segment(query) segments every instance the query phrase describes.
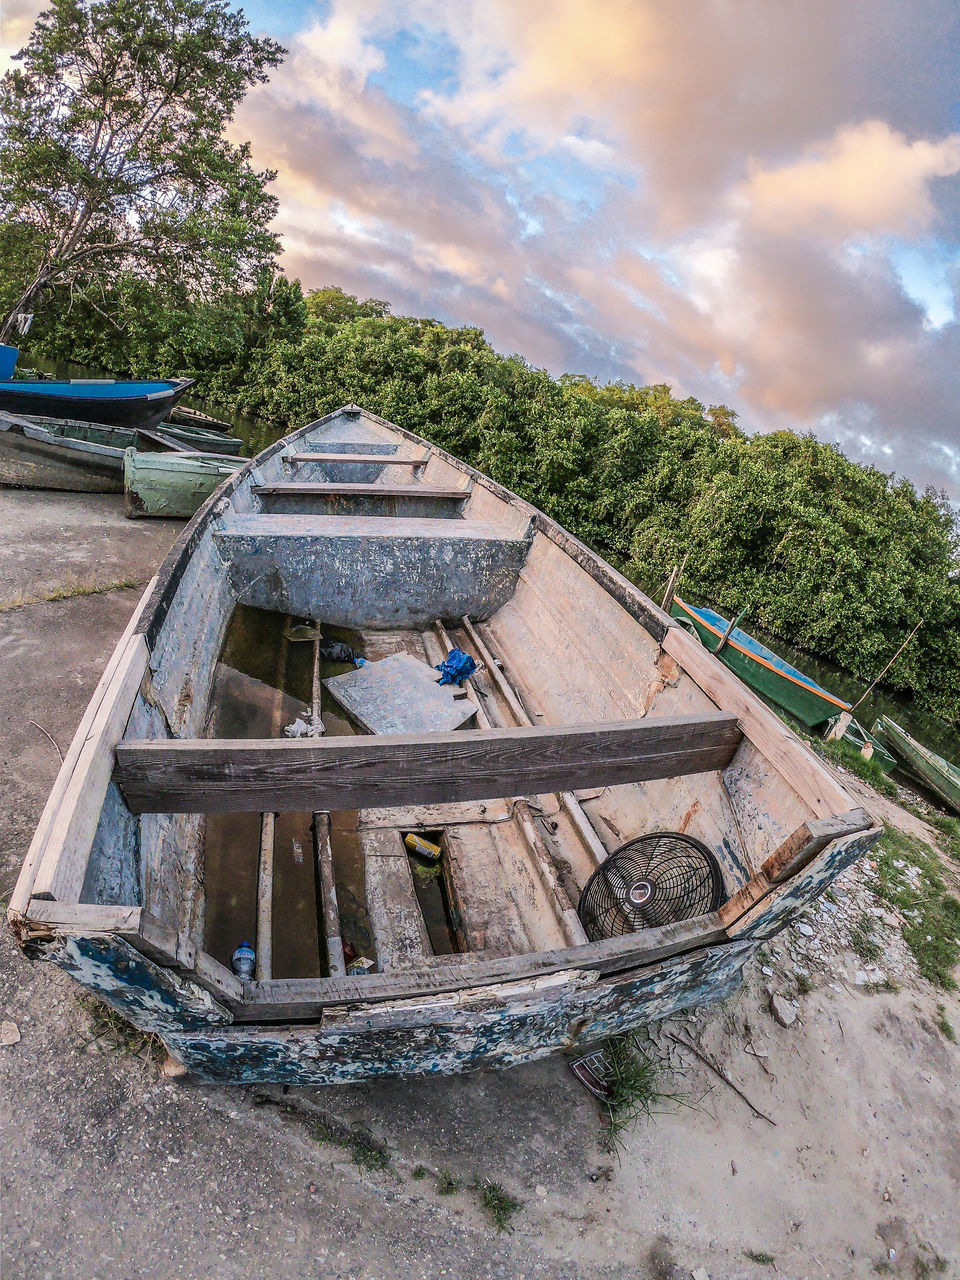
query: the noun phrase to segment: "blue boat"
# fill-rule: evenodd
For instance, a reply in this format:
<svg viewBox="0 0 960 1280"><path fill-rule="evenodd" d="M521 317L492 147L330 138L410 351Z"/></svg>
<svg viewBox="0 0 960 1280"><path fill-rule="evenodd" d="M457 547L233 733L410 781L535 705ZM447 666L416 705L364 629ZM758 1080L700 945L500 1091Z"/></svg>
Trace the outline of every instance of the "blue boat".
<svg viewBox="0 0 960 1280"><path fill-rule="evenodd" d="M4 347L0 352L0 371L12 375L0 380L0 411L16 415L31 415L60 419L78 419L88 423L148 429L161 423L193 383L192 379L132 381L79 379L13 378L11 365L16 359L16 348Z"/></svg>

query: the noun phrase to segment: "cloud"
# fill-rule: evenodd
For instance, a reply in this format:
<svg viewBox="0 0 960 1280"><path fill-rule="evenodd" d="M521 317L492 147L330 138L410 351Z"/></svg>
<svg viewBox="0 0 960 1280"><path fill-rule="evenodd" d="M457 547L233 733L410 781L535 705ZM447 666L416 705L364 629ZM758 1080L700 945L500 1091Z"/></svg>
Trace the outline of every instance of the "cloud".
<svg viewBox="0 0 960 1280"><path fill-rule="evenodd" d="M11 56L26 44L37 17L44 6L41 0L3 0L0 4L0 76L16 64Z"/></svg>
<svg viewBox="0 0 960 1280"><path fill-rule="evenodd" d="M930 188L931 180L955 175L960 169L960 134L955 133L939 141L921 139L911 142L884 122L876 120L841 129L825 144L814 145L796 162L771 169L754 166L747 182L738 187L735 198L747 204L751 221L765 230L790 231L845 239L857 234L914 232L926 228L936 215Z"/></svg>
<svg viewBox="0 0 960 1280"><path fill-rule="evenodd" d="M960 258L960 138L955 84L960 57L960 11L953 0L904 5L901 0L737 0L528 0L333 0L304 11L301 30L285 37L289 58L242 104L234 135L252 140L257 163L276 168L286 269L311 287L329 283L390 300L396 310L484 327L493 344L554 370L671 384L678 393L733 405L749 429L812 429L869 461L960 492L960 326L954 318ZM27 0L4 0L8 28L38 9Z"/></svg>

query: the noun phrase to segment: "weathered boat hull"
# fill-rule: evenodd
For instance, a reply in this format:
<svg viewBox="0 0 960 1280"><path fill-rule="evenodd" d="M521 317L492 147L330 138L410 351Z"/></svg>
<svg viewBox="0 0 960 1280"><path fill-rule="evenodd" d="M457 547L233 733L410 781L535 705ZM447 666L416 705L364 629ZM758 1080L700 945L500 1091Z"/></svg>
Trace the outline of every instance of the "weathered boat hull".
<svg viewBox="0 0 960 1280"><path fill-rule="evenodd" d="M192 408L181 403L175 406L171 412L168 421L179 425L194 426L217 433L230 433L233 429L231 424L219 420L204 412Z"/></svg>
<svg viewBox="0 0 960 1280"><path fill-rule="evenodd" d="M18 415L21 421L34 424L57 436L100 444L122 449L136 447L144 451L204 452L238 457L244 443L240 439L211 431L162 423L157 429L109 426L72 419L59 419L38 414Z"/></svg>
<svg viewBox="0 0 960 1280"><path fill-rule="evenodd" d="M121 493L123 489L123 449L93 442L55 437L38 427L34 435L12 430L0 431L0 485L10 487L98 493Z"/></svg>
<svg viewBox="0 0 960 1280"><path fill-rule="evenodd" d="M872 734L889 747L905 770L938 796L955 812L960 813L960 769L944 758L926 748L888 717L882 716L872 726Z"/></svg>
<svg viewBox="0 0 960 1280"><path fill-rule="evenodd" d="M737 627L720 648L728 624L726 620L708 610L694 608L676 597L670 610L673 616L688 623L711 653L716 653L725 664L750 686L789 712L808 727L816 727L841 711L848 710L850 704L834 696L785 662Z"/></svg>
<svg viewBox="0 0 960 1280"><path fill-rule="evenodd" d="M208 429L195 425L186 425L164 421L158 428L159 432L199 451L239 456L243 446L243 441L223 431Z"/></svg>
<svg viewBox="0 0 960 1280"><path fill-rule="evenodd" d="M178 379L162 382L138 382L25 380L0 381L0 411L21 415L42 415L59 419L76 419L110 426L151 427L160 423L193 384L193 379Z"/></svg>
<svg viewBox="0 0 960 1280"><path fill-rule="evenodd" d="M176 1059L209 1081L319 1084L510 1065L632 1028L732 992L746 959L875 842L881 831L776 716L703 647L616 572L545 516L475 471L392 424L348 406L276 444L228 478L187 526L122 638L75 736L28 853L8 911L11 925L32 954L59 965L136 1025L160 1035ZM484 661L470 684L480 728L392 737L339 731L321 702L314 656L313 701L332 726L327 738L285 740L281 728L306 695L286 685L263 668L264 642L231 645L233 621L243 609L279 620L278 653L289 654L308 627L290 627L290 616L353 627L370 663L402 653L430 669L454 642ZM578 891L620 844L652 831L686 832L711 848L722 876L724 901L716 912L590 942L574 909ZM441 842L456 945L439 948L428 926L403 838L409 830ZM393 516L375 491L404 492L412 476L426 500L452 504L455 513ZM343 940L361 919L379 971L356 977L345 971ZM283 970L278 952L290 934L303 931L308 898L318 953ZM250 928L259 971L243 980L229 969L230 952ZM338 486L356 503L372 499L366 514L329 515L323 505ZM275 513L270 504L295 490L305 503L299 514ZM316 896L289 888L315 862ZM246 690L257 722L236 720L237 698ZM313 841L314 860L303 858L302 831ZM216 700L225 677L234 702Z"/></svg>
<svg viewBox="0 0 960 1280"><path fill-rule="evenodd" d="M197 454L145 453L132 448L125 451L123 469L123 485L126 515L132 519L148 516L185 519L191 517L223 481L243 465L243 460Z"/></svg>

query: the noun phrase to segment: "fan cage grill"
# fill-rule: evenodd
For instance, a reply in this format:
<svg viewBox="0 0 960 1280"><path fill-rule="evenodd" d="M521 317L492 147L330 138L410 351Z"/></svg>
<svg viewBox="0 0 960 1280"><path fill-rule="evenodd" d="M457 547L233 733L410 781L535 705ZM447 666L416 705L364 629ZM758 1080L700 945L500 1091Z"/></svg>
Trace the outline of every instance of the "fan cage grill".
<svg viewBox="0 0 960 1280"><path fill-rule="evenodd" d="M578 906L578 914L587 936L594 941L682 921L717 910L724 898L723 883L718 861L708 847L692 836L675 832L655 832L634 839L610 854L591 876L583 889Z"/></svg>

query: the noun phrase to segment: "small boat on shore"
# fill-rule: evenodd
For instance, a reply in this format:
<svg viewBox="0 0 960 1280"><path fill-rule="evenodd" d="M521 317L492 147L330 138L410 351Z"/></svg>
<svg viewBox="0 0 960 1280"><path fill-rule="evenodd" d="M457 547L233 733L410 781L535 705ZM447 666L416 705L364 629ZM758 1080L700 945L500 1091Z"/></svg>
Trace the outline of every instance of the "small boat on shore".
<svg viewBox="0 0 960 1280"><path fill-rule="evenodd" d="M124 454L123 467L124 513L130 518L149 516L171 518L190 518L225 478L233 474L246 460L227 456L198 453L172 453L144 452L129 447Z"/></svg>
<svg viewBox="0 0 960 1280"><path fill-rule="evenodd" d="M209 452L235 456L239 456L243 447L243 442L240 438L223 432L205 429L194 425L186 426L165 421L153 429L157 435L175 440L187 448L199 452Z"/></svg>
<svg viewBox="0 0 960 1280"><path fill-rule="evenodd" d="M207 1081L317 1085L508 1066L594 1041L732 994L746 960L878 840L882 830L779 718L700 643L593 552L535 508L434 445L351 404L278 441L226 479L189 523L152 581L107 666L54 784L9 904L8 920L30 957L56 964L135 1025L160 1036L175 1059Z"/></svg>
<svg viewBox="0 0 960 1280"><path fill-rule="evenodd" d="M894 753L900 766L910 775L935 794L956 812L960 814L960 768L943 757L926 748L889 717L881 716L874 723L870 732Z"/></svg>
<svg viewBox="0 0 960 1280"><path fill-rule="evenodd" d="M14 379L0 382L0 411L21 415L37 414L62 419L79 419L104 425L148 428L160 424L193 383L192 379L146 381Z"/></svg>
<svg viewBox="0 0 960 1280"><path fill-rule="evenodd" d="M697 637L711 653L716 653L725 664L750 686L812 728L822 724L839 712L850 710L850 704L830 693L754 638L737 627L730 628L729 621L712 609L692 606L675 596L670 612Z"/></svg>
<svg viewBox="0 0 960 1280"><path fill-rule="evenodd" d="M95 423L69 419L64 420L42 415L14 415L23 421L44 428L55 436L85 440L122 449L134 446L147 451L159 449L188 452L210 452L238 456L244 444L239 438L191 426L187 427L164 422L155 428L110 427Z"/></svg>
<svg viewBox="0 0 960 1280"><path fill-rule="evenodd" d="M0 411L0 485L7 487L98 493L121 493L123 485L123 451L127 446L137 442L137 432L103 427L95 424L63 422L58 420L24 418Z"/></svg>
<svg viewBox="0 0 960 1280"><path fill-rule="evenodd" d="M222 480L243 464L243 460L228 454L202 451L163 430L116 428L82 422L37 418L25 419L0 412L0 486L98 493L124 493L127 516L153 515L189 519Z"/></svg>
<svg viewBox="0 0 960 1280"><path fill-rule="evenodd" d="M876 735L866 730L857 720L853 719L842 735L843 740L863 754L869 745L870 751L869 758L875 760L885 774L889 774L897 764L894 756ZM835 722L833 718L829 723L831 728Z"/></svg>
<svg viewBox="0 0 960 1280"><path fill-rule="evenodd" d="M174 407L167 420L169 423L191 427L196 427L217 433L232 433L234 428L232 424L219 420L204 412L180 403Z"/></svg>

